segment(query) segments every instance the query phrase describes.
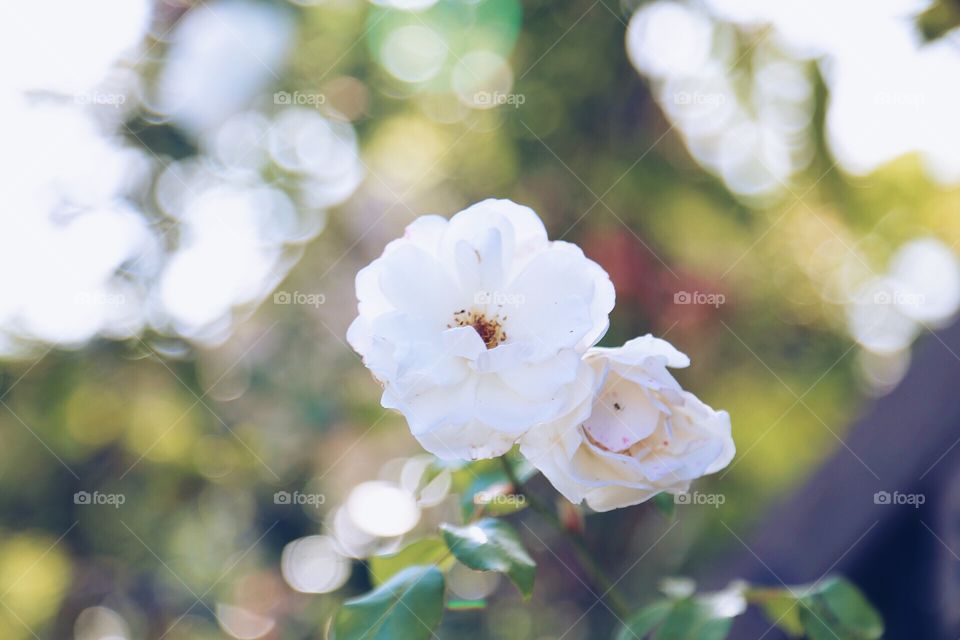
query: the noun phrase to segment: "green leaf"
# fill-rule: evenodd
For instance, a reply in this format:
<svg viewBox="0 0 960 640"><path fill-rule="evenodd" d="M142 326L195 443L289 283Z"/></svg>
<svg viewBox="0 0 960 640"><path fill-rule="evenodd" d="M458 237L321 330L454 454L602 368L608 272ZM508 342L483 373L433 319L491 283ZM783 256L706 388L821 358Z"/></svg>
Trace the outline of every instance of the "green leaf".
<svg viewBox="0 0 960 640"><path fill-rule="evenodd" d="M635 640L643 638L665 619L674 606L674 601L664 600L653 603L642 609L628 620L626 624L618 633L615 640Z"/></svg>
<svg viewBox="0 0 960 640"><path fill-rule="evenodd" d="M453 562L453 557L448 558L449 552L443 541L438 537L428 537L413 542L394 554L373 556L368 559L368 565L373 583L378 586L382 584L406 567L414 565L436 565L444 572Z"/></svg>
<svg viewBox="0 0 960 640"><path fill-rule="evenodd" d="M513 494L517 487L512 487L499 459L493 459L468 463L453 473L453 489L460 494L461 506L464 520L472 520L482 506L484 514L495 515L506 515L523 509L526 505L526 501ZM512 462L518 481L525 482L537 472L528 462Z"/></svg>
<svg viewBox="0 0 960 640"><path fill-rule="evenodd" d="M854 640L854 638L841 631L832 629L834 628L824 620L819 613L815 613L812 608L805 604L802 604L798 606L799 612L799 619L803 627L805 635L810 640Z"/></svg>
<svg viewBox="0 0 960 640"><path fill-rule="evenodd" d="M831 578L820 592L820 597L825 600L828 608L834 617L843 626L856 632L857 636L869 640L880 638L883 634L883 623L882 619L869 602L853 584L841 578Z"/></svg>
<svg viewBox="0 0 960 640"><path fill-rule="evenodd" d="M653 637L657 640L722 640L726 638L732 625L732 615L726 615L708 602L697 598L691 598L677 602Z"/></svg>
<svg viewBox="0 0 960 640"><path fill-rule="evenodd" d="M801 609L796 598L786 591L782 589L779 593L770 595L760 600L760 605L771 623L777 626L792 637L803 636L804 628L800 618Z"/></svg>
<svg viewBox="0 0 960 640"><path fill-rule="evenodd" d="M491 518L486 518L474 524L461 527L448 524L440 525L448 547L459 561L471 569L483 571L495 571L507 574L525 597L529 598L533 589L535 574L535 563L524 548L516 531L505 522Z"/></svg>
<svg viewBox="0 0 960 640"><path fill-rule="evenodd" d="M815 640L822 638L861 640L875 640L883 636L883 620L857 588L847 580L836 577L832 577L805 591L800 600L801 604L799 617L806 633Z"/></svg>
<svg viewBox="0 0 960 640"><path fill-rule="evenodd" d="M883 620L853 584L843 578L831 577L815 584L785 589L760 588L748 590L747 595L750 600L759 604L773 623L794 637L805 635L814 640L875 640L883 636Z"/></svg>
<svg viewBox="0 0 960 640"><path fill-rule="evenodd" d="M665 493L658 493L652 500L652 502L655 506L666 518L671 519L675 518L676 506L675 498L673 494Z"/></svg>
<svg viewBox="0 0 960 640"><path fill-rule="evenodd" d="M337 614L334 627L334 639L339 640L426 640L433 636L433 630L439 624L443 611L444 583L443 574L434 566L413 566L402 570L378 588L360 597L346 601Z"/></svg>

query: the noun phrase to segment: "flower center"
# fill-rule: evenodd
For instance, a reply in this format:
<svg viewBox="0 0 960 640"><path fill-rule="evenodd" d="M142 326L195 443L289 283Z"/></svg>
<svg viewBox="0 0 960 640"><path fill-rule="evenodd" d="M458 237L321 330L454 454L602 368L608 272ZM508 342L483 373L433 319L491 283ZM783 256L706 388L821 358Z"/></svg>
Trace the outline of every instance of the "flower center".
<svg viewBox="0 0 960 640"><path fill-rule="evenodd" d="M508 339L502 323L506 318L501 319L499 316L487 317L484 313L471 310L459 310L454 315L454 324L447 326L472 327L483 341L487 349L492 349Z"/></svg>

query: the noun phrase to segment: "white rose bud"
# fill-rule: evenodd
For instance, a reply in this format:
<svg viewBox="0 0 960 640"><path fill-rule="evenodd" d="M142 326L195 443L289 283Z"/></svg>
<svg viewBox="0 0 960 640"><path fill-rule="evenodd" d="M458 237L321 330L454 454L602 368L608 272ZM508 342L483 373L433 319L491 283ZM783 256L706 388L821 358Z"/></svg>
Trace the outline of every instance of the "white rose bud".
<svg viewBox="0 0 960 640"><path fill-rule="evenodd" d="M584 357L584 366L579 375L583 392L569 403L564 417L529 431L521 441L521 451L568 500L578 504L585 500L593 510L604 511L641 503L662 492L677 494L687 492L692 480L717 471L728 465L735 453L729 417L725 411L715 411L679 386L666 367L688 367L689 359L667 342L648 335L630 341L618 348L592 348Z"/></svg>
<svg viewBox="0 0 960 640"><path fill-rule="evenodd" d="M358 273L356 281L359 315L348 330L347 339L383 386L382 406L399 410L405 416L414 436L428 451L442 458L477 459L502 455L532 426L556 420L581 393L577 378L583 354L601 338L608 326L608 315L614 304L614 289L606 273L573 244L548 240L543 224L532 210L507 200L485 200L448 219L424 215L408 226L403 237L390 243L379 258Z"/></svg>

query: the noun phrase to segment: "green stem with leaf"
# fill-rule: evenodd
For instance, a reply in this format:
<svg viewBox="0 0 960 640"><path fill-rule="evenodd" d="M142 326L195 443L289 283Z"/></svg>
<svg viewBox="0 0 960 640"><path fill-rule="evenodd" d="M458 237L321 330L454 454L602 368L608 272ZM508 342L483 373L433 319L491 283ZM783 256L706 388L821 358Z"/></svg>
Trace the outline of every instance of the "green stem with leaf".
<svg viewBox="0 0 960 640"><path fill-rule="evenodd" d="M595 587L599 589L601 599L608 600L612 609L619 618L626 619L631 615L632 609L616 588L616 584L610 579L596 561L585 543L583 537L564 526L554 510L542 502L530 492L522 492L531 509L539 514L570 542L581 566L588 574ZM507 456L500 457L505 473L513 488L515 494L520 494L523 490L523 485L517 477L512 465Z"/></svg>

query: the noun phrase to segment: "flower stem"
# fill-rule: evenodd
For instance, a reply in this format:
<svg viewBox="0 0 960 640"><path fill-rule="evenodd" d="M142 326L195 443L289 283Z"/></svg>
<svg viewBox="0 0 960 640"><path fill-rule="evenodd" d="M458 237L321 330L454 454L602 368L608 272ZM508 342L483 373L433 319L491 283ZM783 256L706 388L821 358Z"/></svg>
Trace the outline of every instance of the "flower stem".
<svg viewBox="0 0 960 640"><path fill-rule="evenodd" d="M596 561L585 543L583 537L565 527L553 509L542 502L529 491L524 491L523 494L531 508L539 514L571 543L581 567L588 573L591 580L600 593L599 597L608 601L615 614L624 622L631 614L631 609L616 587ZM515 494L520 494L523 489L523 484L519 480L508 458L505 454L500 459L508 479L513 487Z"/></svg>

